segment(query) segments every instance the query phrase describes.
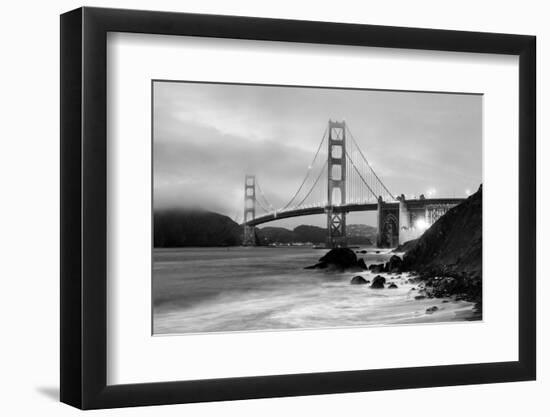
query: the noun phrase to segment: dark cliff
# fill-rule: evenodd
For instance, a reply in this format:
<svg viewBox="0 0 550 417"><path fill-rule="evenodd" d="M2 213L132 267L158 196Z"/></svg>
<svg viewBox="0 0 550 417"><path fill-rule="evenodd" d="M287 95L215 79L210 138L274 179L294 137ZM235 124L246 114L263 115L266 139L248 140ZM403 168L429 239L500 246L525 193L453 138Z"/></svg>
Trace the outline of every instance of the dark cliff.
<svg viewBox="0 0 550 417"><path fill-rule="evenodd" d="M194 210L167 210L154 213L154 247L174 247L197 246L229 246L240 245L242 242L242 228L235 222L228 217L220 214L206 211Z"/></svg>
<svg viewBox="0 0 550 417"><path fill-rule="evenodd" d="M482 186L478 191L461 204L450 210L428 229L406 252L403 259L405 267L429 276L449 276L481 279L482 269Z"/></svg>

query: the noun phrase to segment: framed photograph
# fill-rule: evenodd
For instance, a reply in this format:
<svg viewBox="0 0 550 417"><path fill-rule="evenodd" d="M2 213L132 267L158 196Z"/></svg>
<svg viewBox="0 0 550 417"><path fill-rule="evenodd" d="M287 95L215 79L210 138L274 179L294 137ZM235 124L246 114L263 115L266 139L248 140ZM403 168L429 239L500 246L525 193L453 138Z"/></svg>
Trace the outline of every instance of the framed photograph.
<svg viewBox="0 0 550 417"><path fill-rule="evenodd" d="M96 8L85 7L61 15L61 402L87 409L533 380L536 376L535 36Z"/></svg>

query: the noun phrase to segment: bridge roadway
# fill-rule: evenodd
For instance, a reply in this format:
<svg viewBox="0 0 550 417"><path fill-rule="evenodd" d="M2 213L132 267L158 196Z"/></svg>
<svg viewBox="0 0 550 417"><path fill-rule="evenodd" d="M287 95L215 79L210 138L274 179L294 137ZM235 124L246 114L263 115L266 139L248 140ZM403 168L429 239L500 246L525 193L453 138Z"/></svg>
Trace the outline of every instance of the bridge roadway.
<svg viewBox="0 0 550 417"><path fill-rule="evenodd" d="M303 208L279 212L276 212L264 215L247 222L247 226L254 226L273 221L288 218L326 213L330 207L327 206ZM405 200L408 209L419 209L428 205L449 204L458 204L464 201L466 198L436 198L432 199L425 199ZM340 206L333 206L333 212L339 212L374 211L378 211L378 203L350 203ZM390 202L382 202L386 207L389 205L398 205L400 201L394 201Z"/></svg>

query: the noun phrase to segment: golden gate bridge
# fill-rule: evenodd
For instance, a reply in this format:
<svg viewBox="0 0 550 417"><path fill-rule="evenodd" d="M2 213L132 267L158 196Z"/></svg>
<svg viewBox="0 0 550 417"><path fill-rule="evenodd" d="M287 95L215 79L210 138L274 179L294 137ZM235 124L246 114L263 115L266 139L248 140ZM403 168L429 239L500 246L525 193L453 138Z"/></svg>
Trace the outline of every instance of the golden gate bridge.
<svg viewBox="0 0 550 417"><path fill-rule="evenodd" d="M329 121L312 161L307 168L305 176L288 202L279 208L274 208L263 191L256 175L250 174L245 175L244 194L243 245L256 245L255 227L268 222L287 218L317 214L327 214L327 247L343 247L347 246L346 235L346 213L353 212L376 211L378 216L378 228L377 247L394 247L403 242L417 237L447 211L464 200L463 198L430 198L406 199L404 195L394 196L373 169L345 121Z"/></svg>

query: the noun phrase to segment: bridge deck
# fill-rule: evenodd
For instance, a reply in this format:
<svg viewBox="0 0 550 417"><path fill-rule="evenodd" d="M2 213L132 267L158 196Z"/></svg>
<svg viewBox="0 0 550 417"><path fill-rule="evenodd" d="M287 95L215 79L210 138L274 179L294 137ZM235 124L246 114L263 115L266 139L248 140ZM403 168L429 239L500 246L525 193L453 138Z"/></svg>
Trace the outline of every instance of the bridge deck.
<svg viewBox="0 0 550 417"><path fill-rule="evenodd" d="M317 207L311 207L272 213L261 216L247 222L247 226L256 226L265 223L281 219L326 213L330 207L327 206L321 206ZM433 199L404 200L409 208L421 208L429 205L446 204L458 204L465 200L465 198L437 198ZM378 207L378 203L365 203L361 204L348 204L340 206L333 206L333 212L339 212L374 211L377 211ZM398 201L392 202L384 202L384 206L399 205Z"/></svg>

